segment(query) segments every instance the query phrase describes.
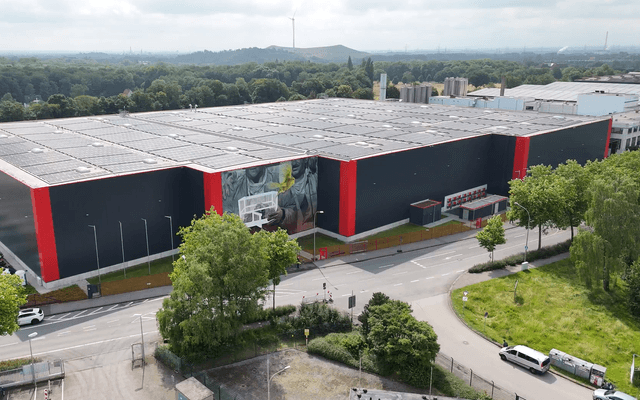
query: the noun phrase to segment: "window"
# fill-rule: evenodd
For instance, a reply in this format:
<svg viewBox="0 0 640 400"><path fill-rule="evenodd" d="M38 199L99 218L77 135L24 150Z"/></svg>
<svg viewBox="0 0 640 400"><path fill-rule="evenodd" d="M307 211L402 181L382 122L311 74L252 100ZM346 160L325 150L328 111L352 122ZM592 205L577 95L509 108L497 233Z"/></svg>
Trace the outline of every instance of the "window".
<svg viewBox="0 0 640 400"><path fill-rule="evenodd" d="M630 138L626 140L626 144L625 148L629 148L630 147L630 143L631 139Z"/></svg>
<svg viewBox="0 0 640 400"><path fill-rule="evenodd" d="M631 146L635 146L636 144L636 137L633 137L632 140L632 142Z"/></svg>

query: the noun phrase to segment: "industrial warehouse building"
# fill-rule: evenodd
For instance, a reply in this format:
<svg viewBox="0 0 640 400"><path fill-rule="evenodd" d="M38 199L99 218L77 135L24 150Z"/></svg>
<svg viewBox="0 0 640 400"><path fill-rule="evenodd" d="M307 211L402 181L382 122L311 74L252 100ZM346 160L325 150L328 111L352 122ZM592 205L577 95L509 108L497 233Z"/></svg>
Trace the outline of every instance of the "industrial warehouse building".
<svg viewBox="0 0 640 400"><path fill-rule="evenodd" d="M428 200L441 203L445 211L461 205L460 197L473 201L489 194L508 195L508 180L525 176L528 165L543 164L556 165L572 158L581 163L605 157L611 130L611 117L553 116L548 114L348 99L329 99L282 103L104 116L0 124L0 252L41 278L47 287L58 287L72 278L96 276L98 264L104 273L145 258L170 254L179 244L178 229L210 209L238 213L249 227L272 229L281 226L293 236L313 229L313 217L319 210L317 225L320 231L350 241L383 227L409 221L411 204Z"/></svg>

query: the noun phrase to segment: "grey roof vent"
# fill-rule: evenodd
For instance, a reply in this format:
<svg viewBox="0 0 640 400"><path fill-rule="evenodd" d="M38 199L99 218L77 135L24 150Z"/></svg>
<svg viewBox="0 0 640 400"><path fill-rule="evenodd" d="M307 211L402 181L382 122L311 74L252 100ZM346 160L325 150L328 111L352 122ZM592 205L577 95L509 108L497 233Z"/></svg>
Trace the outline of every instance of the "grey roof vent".
<svg viewBox="0 0 640 400"><path fill-rule="evenodd" d="M100 142L95 142L90 145L93 147L104 147L104 144Z"/></svg>
<svg viewBox="0 0 640 400"><path fill-rule="evenodd" d="M319 117L318 120L322 120L323 121L329 119L326 117Z"/></svg>
<svg viewBox="0 0 640 400"><path fill-rule="evenodd" d="M133 126L129 123L126 123L122 125L126 127L130 127Z"/></svg>
<svg viewBox="0 0 640 400"><path fill-rule="evenodd" d="M0 134L0 138L6 138L9 136L5 134Z"/></svg>
<svg viewBox="0 0 640 400"><path fill-rule="evenodd" d="M158 161L156 159L152 158L145 158L144 160L143 158L143 163L148 164L157 164Z"/></svg>
<svg viewBox="0 0 640 400"><path fill-rule="evenodd" d="M229 146L224 149L231 152L236 152L240 150L237 147Z"/></svg>
<svg viewBox="0 0 640 400"><path fill-rule="evenodd" d="M353 118L356 116L353 114L349 114L346 116Z"/></svg>
<svg viewBox="0 0 640 400"><path fill-rule="evenodd" d="M413 121L410 123L415 124L421 124L421 122L419 121Z"/></svg>
<svg viewBox="0 0 640 400"><path fill-rule="evenodd" d="M87 173L91 172L91 169L87 167L82 166L75 169L75 171L79 173Z"/></svg>
<svg viewBox="0 0 640 400"><path fill-rule="evenodd" d="M315 134L314 133L313 138L318 139L323 139L326 137L323 135L319 134Z"/></svg>
<svg viewBox="0 0 640 400"><path fill-rule="evenodd" d="M231 129L234 131L242 131L245 129L243 128L238 126L235 126Z"/></svg>
<svg viewBox="0 0 640 400"><path fill-rule="evenodd" d="M174 138L179 138L179 135L175 133L172 133L168 135L169 137Z"/></svg>
<svg viewBox="0 0 640 400"><path fill-rule="evenodd" d="M56 134L60 134L64 133L64 131L59 129L56 130L52 133Z"/></svg>
<svg viewBox="0 0 640 400"><path fill-rule="evenodd" d="M275 127L281 126L279 124L273 123L269 123L266 125L270 126Z"/></svg>
<svg viewBox="0 0 640 400"><path fill-rule="evenodd" d="M40 148L34 148L30 151L33 153L44 153L45 151L44 149Z"/></svg>
<svg viewBox="0 0 640 400"><path fill-rule="evenodd" d="M386 125L382 125L382 127L387 128L393 128L393 127L392 125L384 124Z"/></svg>

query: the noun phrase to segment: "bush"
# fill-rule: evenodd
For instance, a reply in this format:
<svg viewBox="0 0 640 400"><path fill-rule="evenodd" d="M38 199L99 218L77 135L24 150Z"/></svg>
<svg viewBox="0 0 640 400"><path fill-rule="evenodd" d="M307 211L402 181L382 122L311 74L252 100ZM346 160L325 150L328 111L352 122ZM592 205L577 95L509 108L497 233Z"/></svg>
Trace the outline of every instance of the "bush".
<svg viewBox="0 0 640 400"><path fill-rule="evenodd" d="M245 322L247 324L264 321L270 321L274 320L283 316L287 316L294 313L297 309L296 306L290 305L284 306L279 306L274 309L271 308L259 310L257 314L247 319Z"/></svg>
<svg viewBox="0 0 640 400"><path fill-rule="evenodd" d="M10 370L17 369L25 365L27 365L31 363L31 359L29 358L23 358L19 359L8 360L4 361L0 361L0 372L2 371L6 371ZM40 359L36 358L34 358L34 362L40 362Z"/></svg>
<svg viewBox="0 0 640 400"><path fill-rule="evenodd" d="M444 395L448 397L453 397L469 399L475 399L479 400L488 398L485 393L479 392L467 385L467 383L453 374L439 366L435 365L433 369L433 386L437 389Z"/></svg>
<svg viewBox="0 0 640 400"><path fill-rule="evenodd" d="M479 273L504 268L507 266L514 266L522 262L524 258L524 253L518 253L517 255L513 255L500 260L491 261L484 263L474 265L469 271L471 273ZM549 258L556 255L568 252L572 243L568 239L567 241L550 246L544 247L539 250L531 251L527 253L527 259L529 262L541 259Z"/></svg>
<svg viewBox="0 0 640 400"><path fill-rule="evenodd" d="M360 368L360 361L359 357L355 357L345 348L338 343L349 341L348 336L359 334L354 332L352 333L334 333L321 338L317 338L310 341L307 350L309 354L315 354L331 360L339 362L354 368ZM362 370L380 375L380 370L376 358L365 350L362 354Z"/></svg>

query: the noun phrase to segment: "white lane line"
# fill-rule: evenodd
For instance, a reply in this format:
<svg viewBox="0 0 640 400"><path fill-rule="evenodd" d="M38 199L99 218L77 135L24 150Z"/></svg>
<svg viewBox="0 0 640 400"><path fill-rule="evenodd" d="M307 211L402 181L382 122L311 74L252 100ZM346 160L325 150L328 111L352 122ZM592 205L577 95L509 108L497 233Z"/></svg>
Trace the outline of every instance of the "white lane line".
<svg viewBox="0 0 640 400"><path fill-rule="evenodd" d="M161 300L165 299L166 298L170 296L164 296L162 297L156 298L148 300L150 302Z"/></svg>
<svg viewBox="0 0 640 400"><path fill-rule="evenodd" d="M458 270L460 271L456 271L456 273L461 273L466 271L464 270Z"/></svg>
<svg viewBox="0 0 640 400"><path fill-rule="evenodd" d="M68 313L64 315L59 318L59 320L61 320L65 318L71 314L72 313Z"/></svg>
<svg viewBox="0 0 640 400"><path fill-rule="evenodd" d="M394 265L392 264L390 265L386 265L378 267L380 269L384 268L391 267Z"/></svg>
<svg viewBox="0 0 640 400"><path fill-rule="evenodd" d="M397 275L400 275L408 273L408 271L404 271L406 272L402 272L391 274L395 276Z"/></svg>
<svg viewBox="0 0 640 400"><path fill-rule="evenodd" d="M107 324L114 322L119 321L119 319L112 319L114 320L107 321Z"/></svg>
<svg viewBox="0 0 640 400"><path fill-rule="evenodd" d="M145 303L149 301L149 299L145 299L142 303Z"/></svg>
<svg viewBox="0 0 640 400"><path fill-rule="evenodd" d="M394 284L394 286L399 286L404 284L402 283L397 283L399 284Z"/></svg>
<svg viewBox="0 0 640 400"><path fill-rule="evenodd" d="M355 274L363 272L364 271L354 271L356 272L352 272L345 274L348 275Z"/></svg>
<svg viewBox="0 0 640 400"><path fill-rule="evenodd" d="M360 293L364 293L370 291L368 290L361 290Z"/></svg>
<svg viewBox="0 0 640 400"><path fill-rule="evenodd" d="M71 331L66 331L58 333L58 336L60 336L71 333Z"/></svg>
<svg viewBox="0 0 640 400"><path fill-rule="evenodd" d="M435 277L426 277L428 278L424 278L427 279L432 279Z"/></svg>
<svg viewBox="0 0 640 400"><path fill-rule="evenodd" d="M81 312L80 313L73 316L72 318L76 318L83 314L84 313L88 311L89 310L85 310Z"/></svg>
<svg viewBox="0 0 640 400"><path fill-rule="evenodd" d="M11 344L0 345L0 347L13 346L17 345L18 344L20 343L9 343Z"/></svg>
<svg viewBox="0 0 640 400"><path fill-rule="evenodd" d="M97 330L97 328L93 328L87 329L85 327L84 332L87 332Z"/></svg>
<svg viewBox="0 0 640 400"><path fill-rule="evenodd" d="M87 329L95 327L95 325L90 325L92 326L83 327L83 329Z"/></svg>
<svg viewBox="0 0 640 400"><path fill-rule="evenodd" d="M107 310L105 311L110 311L114 309L120 305L118 304L117 304L113 306Z"/></svg>
<svg viewBox="0 0 640 400"><path fill-rule="evenodd" d="M418 258L411 261L418 261L420 260L433 258L442 256L444 255L456 253L455 249L454 251L451 251L442 253L434 254L429 256Z"/></svg>
<svg viewBox="0 0 640 400"><path fill-rule="evenodd" d="M327 279L323 277L321 278L312 279L312 281L324 280Z"/></svg>
<svg viewBox="0 0 640 400"><path fill-rule="evenodd" d="M450 274L451 273L447 273L445 274L440 275L442 276L446 276Z"/></svg>
<svg viewBox="0 0 640 400"><path fill-rule="evenodd" d="M522 235L517 235L513 237L515 238L523 237L526 235L524 234L520 234Z"/></svg>
<svg viewBox="0 0 640 400"><path fill-rule="evenodd" d="M294 284L292 283L289 283L285 284L280 284L280 286L284 287L285 286L289 286Z"/></svg>
<svg viewBox="0 0 640 400"><path fill-rule="evenodd" d="M468 247L468 249L473 249L481 247L479 245L475 245L475 246Z"/></svg>
<svg viewBox="0 0 640 400"><path fill-rule="evenodd" d="M92 315L96 313L102 309L104 307L99 307L99 308L95 310L89 314L87 315Z"/></svg>
<svg viewBox="0 0 640 400"><path fill-rule="evenodd" d="M46 339L46 336L41 336L43 337L38 337L30 340L34 341L38 340L42 340Z"/></svg>
<svg viewBox="0 0 640 400"><path fill-rule="evenodd" d="M58 316L53 316L49 317L44 318L49 321L55 320L60 317Z"/></svg>
<svg viewBox="0 0 640 400"><path fill-rule="evenodd" d="M424 266L415 261L412 260L411 262L420 267L424 269L428 268Z"/></svg>
<svg viewBox="0 0 640 400"><path fill-rule="evenodd" d="M351 294L343 294L342 297L349 296L351 296Z"/></svg>
<svg viewBox="0 0 640 400"><path fill-rule="evenodd" d="M419 282L419 280L414 280L409 283L412 283Z"/></svg>

